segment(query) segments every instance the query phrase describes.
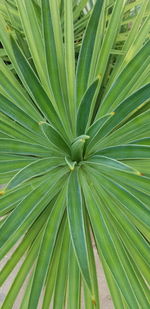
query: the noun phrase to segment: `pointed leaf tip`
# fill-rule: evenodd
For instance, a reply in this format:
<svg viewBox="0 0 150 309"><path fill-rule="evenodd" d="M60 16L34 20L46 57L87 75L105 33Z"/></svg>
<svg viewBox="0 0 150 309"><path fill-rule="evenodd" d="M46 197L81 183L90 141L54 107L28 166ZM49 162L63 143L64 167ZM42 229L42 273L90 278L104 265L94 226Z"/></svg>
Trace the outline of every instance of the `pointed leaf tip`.
<svg viewBox="0 0 150 309"><path fill-rule="evenodd" d="M0 192L0 196L5 194L5 191L3 190L1 191Z"/></svg>
<svg viewBox="0 0 150 309"><path fill-rule="evenodd" d="M83 135L82 138L79 139L79 141L85 143L85 141L89 139L91 137L87 135Z"/></svg>
<svg viewBox="0 0 150 309"><path fill-rule="evenodd" d="M45 124L46 124L46 121L41 121L37 123L40 125Z"/></svg>
<svg viewBox="0 0 150 309"><path fill-rule="evenodd" d="M143 175L141 172L137 171L136 170L136 175L140 176L144 176Z"/></svg>
<svg viewBox="0 0 150 309"><path fill-rule="evenodd" d="M115 112L111 112L110 115L112 116L116 114Z"/></svg>
<svg viewBox="0 0 150 309"><path fill-rule="evenodd" d="M10 33L14 30L8 25L7 24L5 29L7 30L5 31Z"/></svg>
<svg viewBox="0 0 150 309"><path fill-rule="evenodd" d="M79 141L84 143L85 141L85 139L80 139Z"/></svg>
<svg viewBox="0 0 150 309"><path fill-rule="evenodd" d="M73 171L75 167L75 165L78 163L75 161L70 160L70 158L65 157L65 160L67 164L68 165L70 170Z"/></svg>
<svg viewBox="0 0 150 309"><path fill-rule="evenodd" d="M92 305L93 303L96 307L96 302L95 297L92 297Z"/></svg>

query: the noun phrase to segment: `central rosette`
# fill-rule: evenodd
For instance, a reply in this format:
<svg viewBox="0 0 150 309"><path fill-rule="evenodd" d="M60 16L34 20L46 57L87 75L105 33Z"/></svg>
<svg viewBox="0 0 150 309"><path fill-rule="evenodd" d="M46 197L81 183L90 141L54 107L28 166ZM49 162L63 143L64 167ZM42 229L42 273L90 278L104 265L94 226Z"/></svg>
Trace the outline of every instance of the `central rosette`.
<svg viewBox="0 0 150 309"><path fill-rule="evenodd" d="M73 143L71 145L71 157L72 161L76 161L77 163L83 160L84 154L84 148L86 140L90 138L89 137L88 135L82 135L78 137L73 141Z"/></svg>

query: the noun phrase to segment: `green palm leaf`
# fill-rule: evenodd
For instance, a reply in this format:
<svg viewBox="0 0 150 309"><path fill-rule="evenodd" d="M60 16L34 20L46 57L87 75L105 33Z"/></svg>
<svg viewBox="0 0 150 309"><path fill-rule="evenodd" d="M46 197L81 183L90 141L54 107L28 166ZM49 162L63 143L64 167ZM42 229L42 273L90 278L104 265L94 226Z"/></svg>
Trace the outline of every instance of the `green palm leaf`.
<svg viewBox="0 0 150 309"><path fill-rule="evenodd" d="M69 225L72 241L77 258L84 278L89 289L90 291L91 289L91 281L90 277L88 257L86 241L85 236L84 217L83 214L83 204L80 186L79 185L78 175L76 170L72 172L72 173L69 180L68 191L68 201L67 205L68 215Z"/></svg>
<svg viewBox="0 0 150 309"><path fill-rule="evenodd" d="M60 0L30 1L9 0L0 2L0 225L0 261L9 253L11 257L3 265L0 277L1 287L13 272L17 264L22 261L21 267L16 271L1 309L12 309L21 288L24 286L24 293L21 302L16 305L22 309L36 309L40 301L42 309L64 309L81 309L84 303L85 309L100 308L101 304L99 297L101 285L98 281L94 252L96 250L101 261L114 306L118 309L131 308L149 308L150 299L148 291L149 279L149 266L150 214L149 210L150 190L150 111L149 12L150 8L148 0L121 1L79 0ZM27 286L23 285L28 280Z"/></svg>

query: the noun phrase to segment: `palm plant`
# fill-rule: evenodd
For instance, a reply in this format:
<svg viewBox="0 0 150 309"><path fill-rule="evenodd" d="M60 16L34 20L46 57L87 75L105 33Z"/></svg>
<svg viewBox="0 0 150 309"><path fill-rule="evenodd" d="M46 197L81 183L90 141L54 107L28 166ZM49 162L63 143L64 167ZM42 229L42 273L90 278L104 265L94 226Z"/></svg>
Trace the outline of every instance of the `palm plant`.
<svg viewBox="0 0 150 309"><path fill-rule="evenodd" d="M75 309L81 308L82 297L86 309L100 307L96 270L92 244L93 237L104 270L115 308L149 308L150 297L148 292L149 274L149 224L150 148L150 95L149 72L150 67L149 56L150 45L149 36L149 1L95 1L48 0L42 1L8 0L7 4L13 5L18 17L16 21L22 30L22 38L10 23L14 18L14 11L10 11L9 21L3 13L0 20L0 40L3 46L0 61L0 182L6 186L0 192L0 227L0 255L1 259L16 245L14 252L1 271L0 284L3 284L23 256L22 264L4 301L2 309L11 309L24 282L28 276L28 283L20 308L36 309L41 296L43 309L48 309L51 303L54 309L68 308ZM79 40L74 38L76 25L80 24L83 17L84 23ZM8 59L12 67L9 68Z"/></svg>

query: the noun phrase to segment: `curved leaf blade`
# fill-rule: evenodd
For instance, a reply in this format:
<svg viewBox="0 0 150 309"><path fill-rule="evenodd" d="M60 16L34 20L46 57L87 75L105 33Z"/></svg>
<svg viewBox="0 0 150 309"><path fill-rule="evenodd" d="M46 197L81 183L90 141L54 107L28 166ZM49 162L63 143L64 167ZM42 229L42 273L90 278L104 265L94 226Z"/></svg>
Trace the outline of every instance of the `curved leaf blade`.
<svg viewBox="0 0 150 309"><path fill-rule="evenodd" d="M11 180L8 184L7 187L7 189L12 189L15 187L19 186L23 183L35 177L46 174L60 165L64 166L63 165L63 161L60 160L60 158L49 157L47 158L41 159L31 163L19 171Z"/></svg>
<svg viewBox="0 0 150 309"><path fill-rule="evenodd" d="M28 308L31 309L37 308L38 302L44 282L48 267L51 262L52 255L59 227L63 214L65 207L66 189L66 185L65 188L59 195L55 203L52 211L49 217L46 228L44 232L44 233L38 258L34 275L33 281L29 303Z"/></svg>
<svg viewBox="0 0 150 309"><path fill-rule="evenodd" d="M96 153L96 155L102 155L110 157L118 160L131 159L145 159L149 158L150 160L150 148L149 146L139 145L128 144L126 145L112 146L101 150Z"/></svg>
<svg viewBox="0 0 150 309"><path fill-rule="evenodd" d="M68 145L64 139L61 135L54 127L47 123L43 122L40 123L43 133L44 132L45 135L50 141L52 143L61 150L66 153L70 153L70 150Z"/></svg>
<svg viewBox="0 0 150 309"><path fill-rule="evenodd" d="M99 78L97 78L91 85L87 90L84 95L79 106L78 112L77 115L77 134L78 136L85 133L87 127L91 119L90 120L91 110L94 101L94 97L98 86L99 80Z"/></svg>
<svg viewBox="0 0 150 309"><path fill-rule="evenodd" d="M71 235L72 243L83 277L90 291L91 291L91 283L89 266L88 257L87 247L85 233L84 221L82 205L83 201L82 200L81 190L78 177L78 173L76 169L73 172L72 170L69 180L68 188L67 207L68 216L70 233Z"/></svg>
<svg viewBox="0 0 150 309"><path fill-rule="evenodd" d="M90 71L91 57L93 51L93 47L95 43L97 31L97 29L99 22L100 17L103 3L103 0L100 0L96 2L93 12L88 24L84 37L78 61L77 70L77 78L76 76L77 82L76 90L77 92L77 103L79 104L87 88L87 83Z"/></svg>

